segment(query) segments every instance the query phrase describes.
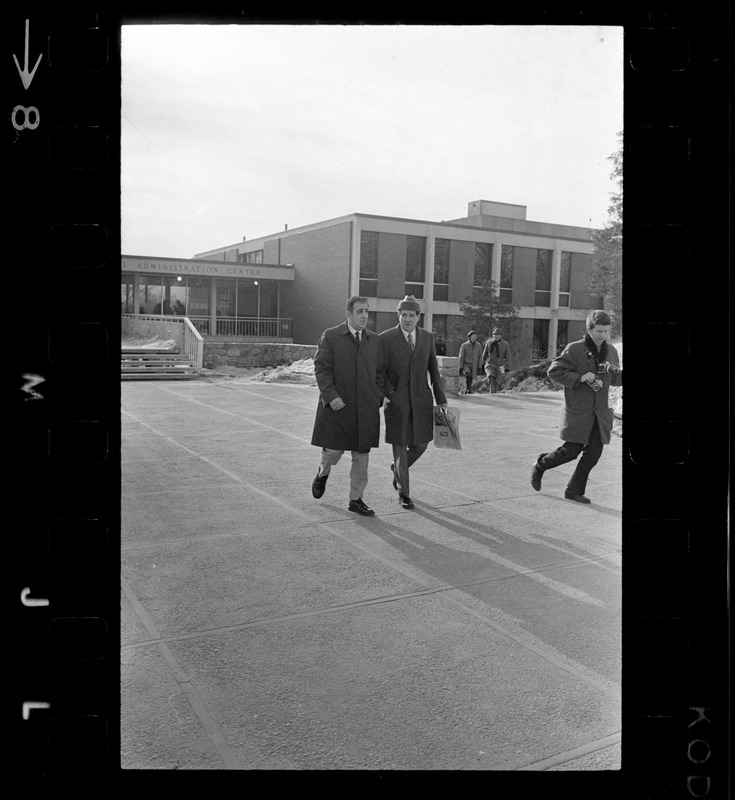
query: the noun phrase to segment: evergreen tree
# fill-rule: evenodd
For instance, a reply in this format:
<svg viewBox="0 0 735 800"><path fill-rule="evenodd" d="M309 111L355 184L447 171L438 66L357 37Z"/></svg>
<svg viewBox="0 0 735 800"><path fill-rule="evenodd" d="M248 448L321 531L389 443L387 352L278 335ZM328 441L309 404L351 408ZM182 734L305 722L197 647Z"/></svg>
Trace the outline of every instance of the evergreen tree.
<svg viewBox="0 0 735 800"><path fill-rule="evenodd" d="M484 339L491 335L494 327L502 322L508 330L518 317L519 308L507 302L501 298L496 281L488 280L478 287L474 287L472 295L460 304L460 310L465 319L454 323L456 333L464 333L471 329L477 331L479 339Z"/></svg>

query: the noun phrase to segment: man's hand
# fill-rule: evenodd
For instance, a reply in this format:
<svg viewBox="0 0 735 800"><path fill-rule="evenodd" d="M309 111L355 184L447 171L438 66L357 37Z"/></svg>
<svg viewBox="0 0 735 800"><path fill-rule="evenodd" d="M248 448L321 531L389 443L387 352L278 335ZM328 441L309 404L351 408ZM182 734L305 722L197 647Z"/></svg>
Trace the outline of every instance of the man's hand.
<svg viewBox="0 0 735 800"><path fill-rule="evenodd" d="M444 404L440 404L440 407L445 411L447 410L448 404L446 403L442 403Z"/></svg>
<svg viewBox="0 0 735 800"><path fill-rule="evenodd" d="M588 372L583 375L582 374L581 381L584 382L589 383L593 382L596 378L597 377L595 373L591 372Z"/></svg>
<svg viewBox="0 0 735 800"><path fill-rule="evenodd" d="M330 401L329 405L333 410L338 411L345 407L346 404L344 402L339 396Z"/></svg>

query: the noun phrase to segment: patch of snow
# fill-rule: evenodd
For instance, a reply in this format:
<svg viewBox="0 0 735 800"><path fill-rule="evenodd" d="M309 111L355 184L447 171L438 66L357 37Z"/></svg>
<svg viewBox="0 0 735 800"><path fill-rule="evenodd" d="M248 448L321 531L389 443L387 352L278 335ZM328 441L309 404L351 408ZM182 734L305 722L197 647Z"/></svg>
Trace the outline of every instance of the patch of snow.
<svg viewBox="0 0 735 800"><path fill-rule="evenodd" d="M174 349L177 345L176 340L170 339L164 339L154 336L133 336L122 337L121 344L122 349L128 348L145 349L151 348L154 349Z"/></svg>

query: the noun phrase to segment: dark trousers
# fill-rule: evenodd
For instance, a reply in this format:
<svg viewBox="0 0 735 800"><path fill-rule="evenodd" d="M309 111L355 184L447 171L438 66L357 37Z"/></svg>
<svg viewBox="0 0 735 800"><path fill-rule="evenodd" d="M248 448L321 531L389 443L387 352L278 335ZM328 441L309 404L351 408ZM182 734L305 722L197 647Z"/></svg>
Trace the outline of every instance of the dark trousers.
<svg viewBox="0 0 735 800"><path fill-rule="evenodd" d="M601 457L603 450L598 421L596 419L588 441L585 445L575 442L566 442L554 451L550 453L542 454L538 460L539 467L544 471L561 465L577 459L581 453L582 455L566 488L570 492L574 494L583 495L585 491L589 474Z"/></svg>
<svg viewBox="0 0 735 800"><path fill-rule="evenodd" d="M466 387L467 393L471 393L471 389L473 381L473 375L471 371L467 370L465 374L466 383Z"/></svg>
<svg viewBox="0 0 735 800"><path fill-rule="evenodd" d="M399 486L399 493L410 498L409 479L409 469L411 465L421 457L428 447L428 443L420 443L422 444L405 445L393 444L392 447L396 480Z"/></svg>

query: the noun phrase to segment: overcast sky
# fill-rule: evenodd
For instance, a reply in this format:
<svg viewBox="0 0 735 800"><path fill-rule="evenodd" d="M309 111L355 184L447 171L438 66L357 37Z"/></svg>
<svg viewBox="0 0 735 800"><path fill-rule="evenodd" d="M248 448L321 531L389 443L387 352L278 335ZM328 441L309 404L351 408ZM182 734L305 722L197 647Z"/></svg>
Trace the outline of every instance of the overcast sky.
<svg viewBox="0 0 735 800"><path fill-rule="evenodd" d="M437 221L465 217L468 202L481 199L526 205L529 220L596 227L604 225L613 185L609 157L617 148L616 134L623 126L623 27L467 26L335 26L249 25L139 25L122 27L122 253L187 258L210 249L355 212Z"/></svg>

